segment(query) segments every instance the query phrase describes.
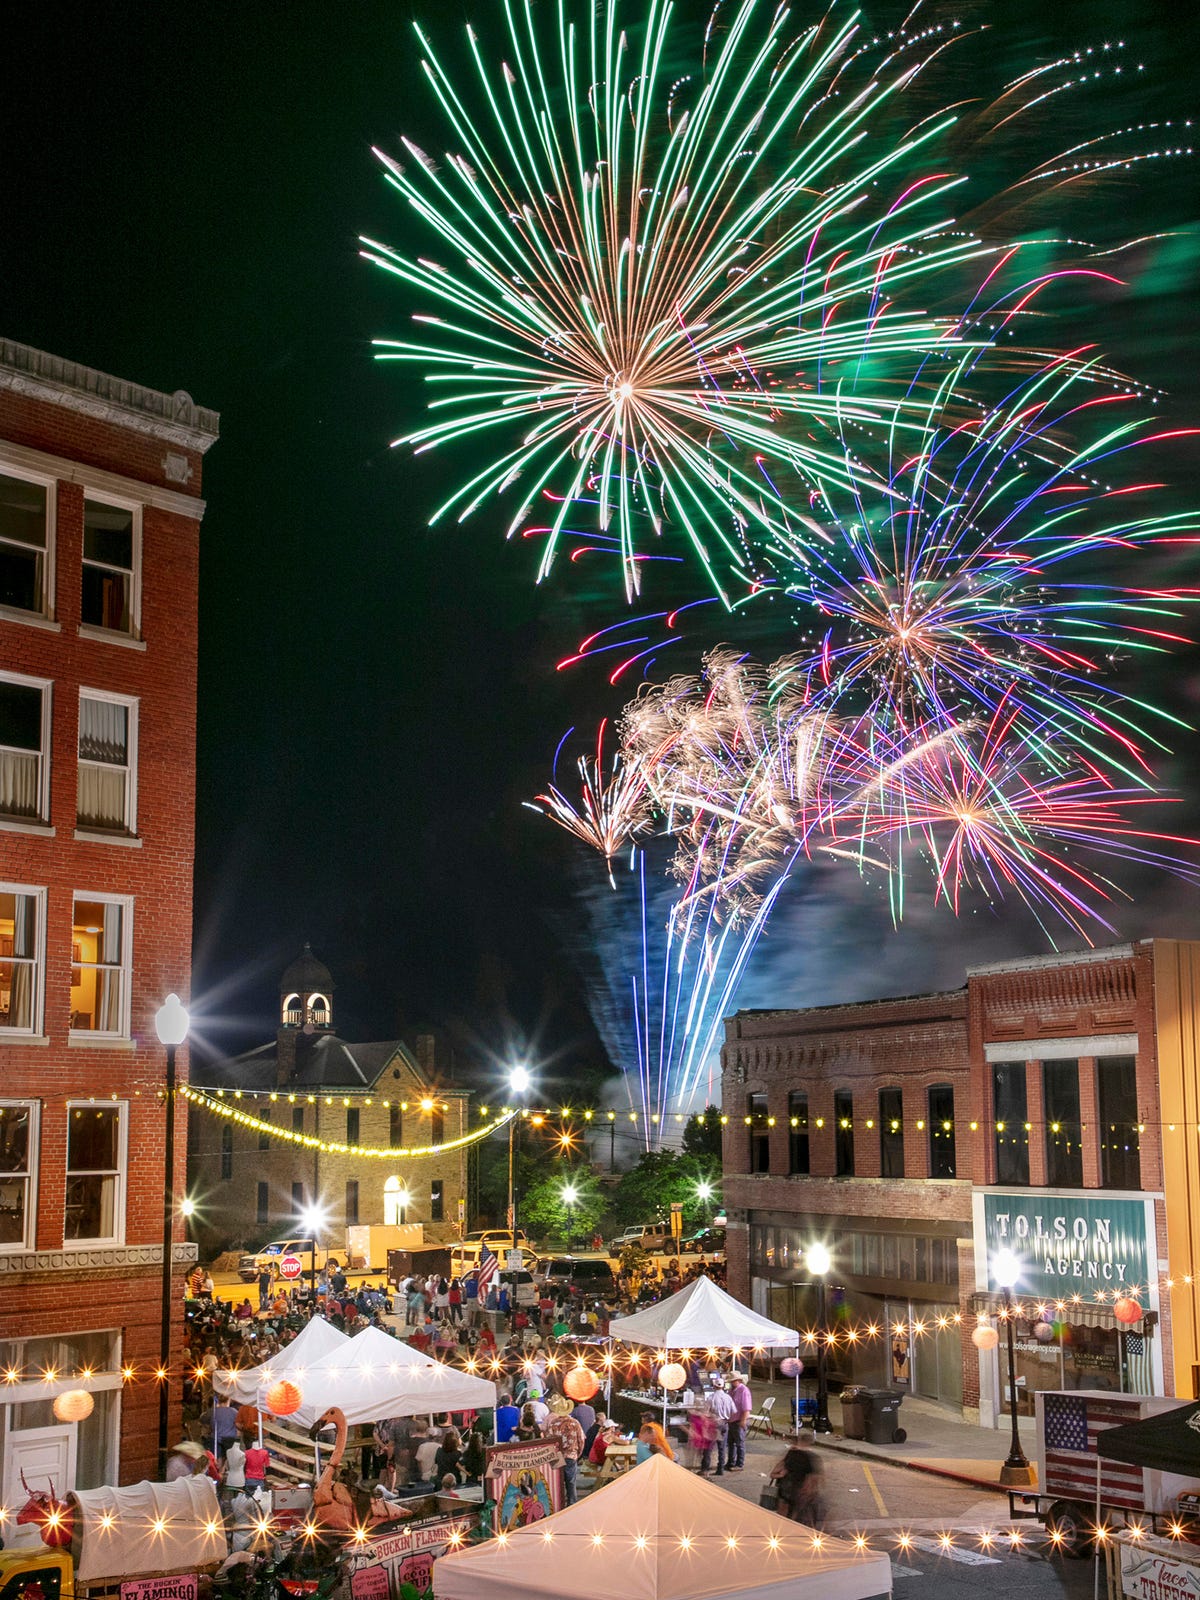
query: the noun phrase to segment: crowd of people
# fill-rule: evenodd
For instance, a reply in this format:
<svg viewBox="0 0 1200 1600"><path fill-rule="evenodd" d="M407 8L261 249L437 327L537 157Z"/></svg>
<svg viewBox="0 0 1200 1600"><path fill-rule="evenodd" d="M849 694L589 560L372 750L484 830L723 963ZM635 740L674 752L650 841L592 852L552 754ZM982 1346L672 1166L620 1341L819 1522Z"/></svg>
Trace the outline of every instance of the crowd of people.
<svg viewBox="0 0 1200 1600"><path fill-rule="evenodd" d="M215 1370L258 1366L277 1357L315 1313L350 1335L373 1325L431 1355L482 1372L497 1382L498 1400L494 1421L496 1442L552 1438L562 1454L565 1501L572 1504L589 1474L601 1475L608 1449L624 1430L589 1400L573 1400L562 1392L562 1374L574 1364L582 1342L604 1338L612 1318L675 1292L703 1272L719 1278L719 1264L666 1258L618 1281L616 1297L586 1298L546 1287L509 1317L492 1285L481 1308L475 1276L408 1276L394 1287L366 1282L351 1290L345 1273L334 1264L312 1284L284 1285L265 1272L257 1285L257 1310L248 1294L233 1302L218 1298L210 1275L198 1271L190 1286L186 1339L190 1375L184 1399L191 1433L171 1457L173 1475L204 1471L220 1481L224 1500L258 1493L265 1479L270 1455L259 1445L259 1418L255 1407L224 1404L212 1385ZM391 1494L467 1490L481 1485L493 1418L447 1416L382 1418L362 1445L353 1474L359 1487L380 1485ZM636 1430L636 1460L657 1454L680 1460L702 1476L744 1471L746 1429L754 1406L746 1370L710 1357L686 1360L687 1385L692 1395L685 1431L669 1438L658 1412L645 1411ZM791 1450L774 1469L781 1512L812 1521L819 1499L815 1464L809 1451Z"/></svg>

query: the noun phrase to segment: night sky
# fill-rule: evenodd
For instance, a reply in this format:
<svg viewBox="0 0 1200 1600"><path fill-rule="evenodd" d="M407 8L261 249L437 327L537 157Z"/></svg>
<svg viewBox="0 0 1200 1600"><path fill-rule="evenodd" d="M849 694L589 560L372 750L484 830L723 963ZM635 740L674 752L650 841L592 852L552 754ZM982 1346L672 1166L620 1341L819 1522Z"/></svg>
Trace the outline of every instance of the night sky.
<svg viewBox="0 0 1200 1600"><path fill-rule="evenodd" d="M405 220L369 152L372 143L395 151L402 130L440 150L419 77L409 22L417 14L443 39L495 3L361 4L107 6L89 13L53 5L23 8L20 36L8 35L0 116L0 328L7 336L219 409L223 434L206 459L202 538L195 995L203 1041L222 1052L262 1037L272 1024L278 974L307 938L335 973L337 1018L347 1037L381 1037L431 1021L451 1024L480 1057L531 1052L561 1073L605 1071L605 1045L620 1048L620 984L608 1000L599 974L622 922L595 894L604 872L520 804L544 783L559 735L621 705L602 679L555 673L554 662L616 613L568 585L533 586L534 553L503 544L499 515L430 531L425 519L462 463L388 448L419 414L402 371L372 363L370 338L404 333L407 311L397 287L356 256L359 233L399 242ZM1047 949L1027 916L979 908L957 924L918 895L904 929L893 932L882 894L849 876L816 874L796 885L741 992L745 1004L802 1004L958 984L966 962ZM1179 228L1176 245L1148 254L1129 290L1103 307L1104 341L1138 374L1171 388L1171 418L1194 421L1200 397L1196 304L1197 166L1177 163L1116 196L1121 229ZM1047 50L1121 31L1148 69L1133 114L1188 115L1188 66L1200 57L1200 28L1191 7L1056 6L1053 37L1036 38L1049 8L1005 0L996 52L1022 66ZM1114 914L1119 935L1197 933L1193 891L1143 880L1134 905ZM1191 716L1200 698L1190 657L1167 675L1173 704ZM1190 738L1168 774L1194 800ZM1092 234L1114 227L1114 195L1099 196Z"/></svg>

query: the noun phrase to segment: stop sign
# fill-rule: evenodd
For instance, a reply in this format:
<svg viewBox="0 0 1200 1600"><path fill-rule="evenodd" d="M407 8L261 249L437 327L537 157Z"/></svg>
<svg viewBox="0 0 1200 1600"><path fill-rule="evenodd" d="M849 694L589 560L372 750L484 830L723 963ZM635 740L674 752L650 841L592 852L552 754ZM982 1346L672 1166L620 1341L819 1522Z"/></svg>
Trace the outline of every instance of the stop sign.
<svg viewBox="0 0 1200 1600"><path fill-rule="evenodd" d="M290 1253L284 1255L280 1258L279 1267L280 1273L283 1278L291 1280L299 1277L302 1271L302 1262L298 1255Z"/></svg>

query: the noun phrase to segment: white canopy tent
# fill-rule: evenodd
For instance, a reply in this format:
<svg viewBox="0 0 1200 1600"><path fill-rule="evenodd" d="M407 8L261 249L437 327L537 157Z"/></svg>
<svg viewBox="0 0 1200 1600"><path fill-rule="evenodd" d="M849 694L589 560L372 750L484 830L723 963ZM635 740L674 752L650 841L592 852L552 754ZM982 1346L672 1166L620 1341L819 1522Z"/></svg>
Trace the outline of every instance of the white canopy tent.
<svg viewBox="0 0 1200 1600"><path fill-rule="evenodd" d="M302 1406L287 1420L308 1428L332 1406L341 1409L349 1425L420 1414L495 1408L497 1387L492 1382L441 1363L374 1327L368 1327L318 1361L310 1362L298 1384L302 1393Z"/></svg>
<svg viewBox="0 0 1200 1600"><path fill-rule="evenodd" d="M335 1328L322 1317L313 1316L293 1341L271 1360L249 1369L217 1369L214 1375L214 1388L236 1404L260 1404L263 1388L285 1377L300 1384L305 1371L319 1361L351 1343L349 1336Z"/></svg>
<svg viewBox="0 0 1200 1600"><path fill-rule="evenodd" d="M126 1487L74 1491L79 1508L79 1557L75 1572L76 1583L113 1584L121 1578L187 1570L224 1560L229 1551L215 1484L207 1476L183 1478L169 1483L142 1482Z"/></svg>
<svg viewBox="0 0 1200 1600"><path fill-rule="evenodd" d="M867 1600L891 1594L891 1564L888 1554L858 1549L853 1543L821 1535L746 1501L661 1456L656 1456L556 1516L479 1545L440 1556L432 1567L434 1600L645 1600Z"/></svg>
<svg viewBox="0 0 1200 1600"><path fill-rule="evenodd" d="M609 1336L616 1340L655 1347L662 1350L725 1348L764 1349L799 1346L799 1333L777 1324L745 1307L703 1274L676 1294L627 1317L614 1319L609 1325Z"/></svg>

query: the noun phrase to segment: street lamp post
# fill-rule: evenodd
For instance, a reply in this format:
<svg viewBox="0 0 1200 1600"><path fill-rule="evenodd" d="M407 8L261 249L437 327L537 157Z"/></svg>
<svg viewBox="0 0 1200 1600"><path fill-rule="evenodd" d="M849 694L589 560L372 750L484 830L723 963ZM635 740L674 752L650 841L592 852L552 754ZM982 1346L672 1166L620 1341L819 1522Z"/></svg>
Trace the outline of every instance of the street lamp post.
<svg viewBox="0 0 1200 1600"><path fill-rule="evenodd" d="M1014 1326L1012 1290L1020 1276L1020 1264L1012 1251L1002 1250L994 1257L992 1267L994 1279L1003 1292L1005 1312L1007 1353L1007 1371L1011 1429L1010 1451L1000 1471L999 1485L1006 1488L1030 1487L1034 1480L1033 1470L1021 1447L1018 1424Z"/></svg>
<svg viewBox="0 0 1200 1600"><path fill-rule="evenodd" d="M326 1220L324 1210L319 1204L313 1203L303 1209L299 1219L302 1230L310 1245L310 1292L314 1309L317 1302L317 1257L319 1237Z"/></svg>
<svg viewBox="0 0 1200 1600"><path fill-rule="evenodd" d="M174 1311L172 1277L175 1206L174 1192L176 1067L176 1050L186 1040L189 1024L188 1012L176 994L170 993L155 1014L156 1033L166 1052L163 1230L161 1289L160 1368L158 1439L159 1469L165 1473L167 1455L170 1395L171 1327Z"/></svg>
<svg viewBox="0 0 1200 1600"><path fill-rule="evenodd" d="M516 1115L513 1120L509 1151L509 1184L511 1199L511 1245L514 1253L518 1248L519 1178L518 1171L519 1148L525 1096L529 1089L531 1080L529 1070L523 1066L516 1066L510 1073L509 1084L517 1103ZM512 1295L510 1309L511 1325L514 1333L517 1329L519 1271L512 1271Z"/></svg>
<svg viewBox="0 0 1200 1600"><path fill-rule="evenodd" d="M833 1430L828 1411L827 1352L828 1329L827 1324L827 1290L826 1277L831 1267L831 1255L822 1243L814 1243L806 1252L806 1264L809 1274L817 1289L817 1392L814 1434L830 1434Z"/></svg>
<svg viewBox="0 0 1200 1600"><path fill-rule="evenodd" d="M579 1191L575 1185L569 1183L563 1186L561 1194L567 1215L567 1231L566 1244L568 1253L570 1252L573 1229L573 1218L574 1208L579 1197Z"/></svg>

